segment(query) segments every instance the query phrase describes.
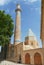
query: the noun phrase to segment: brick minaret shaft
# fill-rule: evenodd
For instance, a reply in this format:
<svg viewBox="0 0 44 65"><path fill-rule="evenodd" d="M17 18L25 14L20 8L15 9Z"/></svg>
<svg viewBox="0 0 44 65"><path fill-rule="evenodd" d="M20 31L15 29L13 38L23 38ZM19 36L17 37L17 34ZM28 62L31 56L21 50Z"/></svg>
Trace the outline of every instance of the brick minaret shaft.
<svg viewBox="0 0 44 65"><path fill-rule="evenodd" d="M42 4L41 7L41 36L42 44L42 48L44 48L44 0L42 0L41 3Z"/></svg>
<svg viewBox="0 0 44 65"><path fill-rule="evenodd" d="M21 9L19 4L17 4L15 12L16 12L16 16L15 27L15 40L14 38L15 42L14 42L16 46L19 42L20 44L21 36Z"/></svg>

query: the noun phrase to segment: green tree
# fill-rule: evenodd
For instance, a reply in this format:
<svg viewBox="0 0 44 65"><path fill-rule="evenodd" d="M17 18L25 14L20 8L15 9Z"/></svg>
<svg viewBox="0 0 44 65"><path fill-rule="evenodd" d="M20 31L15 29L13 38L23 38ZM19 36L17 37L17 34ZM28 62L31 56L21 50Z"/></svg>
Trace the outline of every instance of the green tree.
<svg viewBox="0 0 44 65"><path fill-rule="evenodd" d="M14 28L12 17L8 14L5 13L5 11L1 11L0 9L0 45L4 46L4 45L9 43L10 41L10 39L13 33L13 26Z"/></svg>

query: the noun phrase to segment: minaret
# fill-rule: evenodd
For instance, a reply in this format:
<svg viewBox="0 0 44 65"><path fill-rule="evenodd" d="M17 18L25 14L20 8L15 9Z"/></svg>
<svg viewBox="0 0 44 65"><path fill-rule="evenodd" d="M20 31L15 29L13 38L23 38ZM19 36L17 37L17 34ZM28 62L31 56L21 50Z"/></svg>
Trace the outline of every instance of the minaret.
<svg viewBox="0 0 44 65"><path fill-rule="evenodd" d="M15 27L15 31L14 36L15 34L14 41L15 45L19 44L21 40L21 9L19 4L17 4L15 12L16 12L16 16Z"/></svg>
<svg viewBox="0 0 44 65"><path fill-rule="evenodd" d="M42 4L41 7L41 35L40 33L41 36L40 37L42 41L42 48L44 48L44 0L42 0L41 3Z"/></svg>

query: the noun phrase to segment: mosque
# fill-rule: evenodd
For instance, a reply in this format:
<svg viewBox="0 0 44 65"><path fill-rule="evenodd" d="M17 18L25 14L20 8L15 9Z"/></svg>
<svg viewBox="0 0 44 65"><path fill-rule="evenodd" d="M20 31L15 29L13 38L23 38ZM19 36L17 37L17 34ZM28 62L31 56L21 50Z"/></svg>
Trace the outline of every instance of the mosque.
<svg viewBox="0 0 44 65"><path fill-rule="evenodd" d="M40 30L41 34L40 33L41 36L40 37L42 41L42 48L39 47L39 44L35 35L32 31L33 30L29 29L28 34L25 38L25 41L23 42L19 41L21 40L21 9L20 4L17 4L15 12L16 12L16 17L15 26L14 39L14 44L9 44L7 49L6 56L6 60L13 61L14 62L27 64L38 65L44 65L44 14L43 16L44 12L44 0L42 1L42 5L41 9L42 7L41 11L42 9L41 18L41 32Z"/></svg>

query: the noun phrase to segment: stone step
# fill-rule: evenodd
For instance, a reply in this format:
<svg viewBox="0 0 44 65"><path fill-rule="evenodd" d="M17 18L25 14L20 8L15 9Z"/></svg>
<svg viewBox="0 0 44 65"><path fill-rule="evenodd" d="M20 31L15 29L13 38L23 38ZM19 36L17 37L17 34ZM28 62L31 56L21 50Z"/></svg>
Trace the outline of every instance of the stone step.
<svg viewBox="0 0 44 65"><path fill-rule="evenodd" d="M6 60L2 61L1 60L0 65L23 65L25 64L14 63L15 62L5 61Z"/></svg>

